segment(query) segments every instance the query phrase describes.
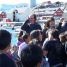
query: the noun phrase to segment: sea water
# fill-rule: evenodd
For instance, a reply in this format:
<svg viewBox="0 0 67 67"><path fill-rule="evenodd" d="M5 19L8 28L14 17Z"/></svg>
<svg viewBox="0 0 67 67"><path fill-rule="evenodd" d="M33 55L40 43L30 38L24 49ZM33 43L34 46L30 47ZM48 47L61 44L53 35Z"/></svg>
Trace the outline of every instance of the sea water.
<svg viewBox="0 0 67 67"><path fill-rule="evenodd" d="M17 37L17 32L15 32L15 28L13 31L12 28L5 28L4 27L0 28L1 29L6 30L10 32L12 37L11 42L12 45L16 45L17 44L17 40L18 36Z"/></svg>

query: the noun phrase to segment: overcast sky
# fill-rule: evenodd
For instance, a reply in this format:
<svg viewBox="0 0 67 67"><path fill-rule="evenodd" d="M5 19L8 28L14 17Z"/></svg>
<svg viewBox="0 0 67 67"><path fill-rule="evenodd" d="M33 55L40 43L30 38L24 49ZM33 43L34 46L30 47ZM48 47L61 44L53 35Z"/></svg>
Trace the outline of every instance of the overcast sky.
<svg viewBox="0 0 67 67"><path fill-rule="evenodd" d="M31 0L0 0L0 4L13 4L24 3L28 3L29 5L30 1ZM35 0L38 2L36 3L41 3L49 0ZM59 0L50 0L51 2L55 2ZM67 2L67 0L61 0L59 1L66 2Z"/></svg>

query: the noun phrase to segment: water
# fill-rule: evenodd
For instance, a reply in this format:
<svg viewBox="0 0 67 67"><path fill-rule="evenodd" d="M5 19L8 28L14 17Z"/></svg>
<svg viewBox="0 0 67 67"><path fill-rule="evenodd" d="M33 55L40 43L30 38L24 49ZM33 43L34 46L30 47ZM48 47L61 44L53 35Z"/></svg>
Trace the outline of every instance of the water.
<svg viewBox="0 0 67 67"><path fill-rule="evenodd" d="M12 28L0 28L6 30L10 32L12 36L11 43L12 45L16 45L17 43L17 34L14 29L13 31Z"/></svg>

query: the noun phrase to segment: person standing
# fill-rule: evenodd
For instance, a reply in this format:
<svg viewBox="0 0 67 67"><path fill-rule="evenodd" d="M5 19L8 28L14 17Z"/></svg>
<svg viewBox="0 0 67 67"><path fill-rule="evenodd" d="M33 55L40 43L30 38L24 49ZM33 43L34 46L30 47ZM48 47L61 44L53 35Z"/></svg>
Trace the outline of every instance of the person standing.
<svg viewBox="0 0 67 67"><path fill-rule="evenodd" d="M21 27L21 29L27 31L25 32L29 33L34 30L42 30L40 25L36 22L36 15L34 14L32 15L31 15L24 25Z"/></svg>

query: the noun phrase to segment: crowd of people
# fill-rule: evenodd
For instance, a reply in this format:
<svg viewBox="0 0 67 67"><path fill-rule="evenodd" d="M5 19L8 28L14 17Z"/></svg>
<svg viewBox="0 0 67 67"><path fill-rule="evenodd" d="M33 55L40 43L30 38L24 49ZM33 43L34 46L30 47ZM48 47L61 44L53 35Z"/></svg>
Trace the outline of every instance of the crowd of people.
<svg viewBox="0 0 67 67"><path fill-rule="evenodd" d="M0 30L0 67L66 67L67 63L67 21L64 20L64 18L61 19L59 23L60 24L56 26L55 23L55 19L53 17L48 20L48 21L44 23L44 29L41 28L41 27L36 20L37 20L36 15L34 14L30 16L26 21L22 27L21 25L21 30L19 34L18 39L17 45L15 45L11 46L11 36L10 32L9 32L5 30ZM25 34L24 32L25 30Z"/></svg>

